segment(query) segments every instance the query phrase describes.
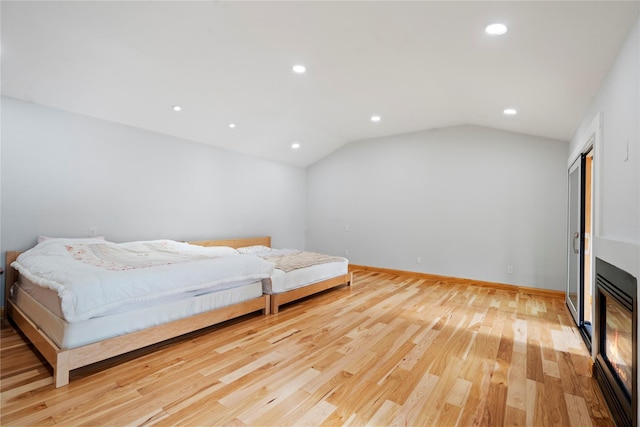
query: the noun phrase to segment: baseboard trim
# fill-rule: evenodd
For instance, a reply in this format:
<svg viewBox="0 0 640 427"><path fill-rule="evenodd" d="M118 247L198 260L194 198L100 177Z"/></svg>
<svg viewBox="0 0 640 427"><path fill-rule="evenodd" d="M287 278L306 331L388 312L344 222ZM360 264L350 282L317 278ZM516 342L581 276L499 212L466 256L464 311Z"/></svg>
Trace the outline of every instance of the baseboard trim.
<svg viewBox="0 0 640 427"><path fill-rule="evenodd" d="M484 281L425 273L369 266L349 264L349 271L362 271L383 273L395 275L402 275L414 277L418 277L430 280L449 282L491 288L500 290L513 291L525 294L530 294L564 299L565 293L561 291L537 288L492 282Z"/></svg>

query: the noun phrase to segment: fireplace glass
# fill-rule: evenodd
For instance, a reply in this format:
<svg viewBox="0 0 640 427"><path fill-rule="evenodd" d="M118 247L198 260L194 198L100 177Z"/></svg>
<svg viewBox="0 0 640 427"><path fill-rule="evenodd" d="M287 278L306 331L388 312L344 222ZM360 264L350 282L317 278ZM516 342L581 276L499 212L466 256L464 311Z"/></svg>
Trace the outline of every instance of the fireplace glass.
<svg viewBox="0 0 640 427"><path fill-rule="evenodd" d="M616 425L622 427L638 427L637 406L638 396L637 383L637 312L637 281L635 277L623 270L596 257L595 318L597 351L594 367L594 373Z"/></svg>
<svg viewBox="0 0 640 427"><path fill-rule="evenodd" d="M605 359L609 362L610 366L620 381L627 395L631 397L632 389L633 343L632 332L632 321L631 312L624 307L614 299L607 297L606 299L605 317L606 321L604 343L604 351Z"/></svg>

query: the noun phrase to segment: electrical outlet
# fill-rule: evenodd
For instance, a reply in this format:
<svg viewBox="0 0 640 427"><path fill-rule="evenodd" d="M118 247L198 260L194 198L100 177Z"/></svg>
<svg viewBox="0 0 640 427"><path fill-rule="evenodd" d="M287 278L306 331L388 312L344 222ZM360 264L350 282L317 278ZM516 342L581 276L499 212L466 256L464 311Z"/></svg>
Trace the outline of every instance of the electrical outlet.
<svg viewBox="0 0 640 427"><path fill-rule="evenodd" d="M243 232L243 225L239 224L238 226L237 224L237 232L238 234L242 234Z"/></svg>
<svg viewBox="0 0 640 427"><path fill-rule="evenodd" d="M419 256L417 256L416 259L416 263L418 264L422 264L422 258Z"/></svg>
<svg viewBox="0 0 640 427"><path fill-rule="evenodd" d="M344 254L345 256L349 256L349 249L344 249Z"/></svg>
<svg viewBox="0 0 640 427"><path fill-rule="evenodd" d="M93 237L97 236L98 232L98 231L97 227L93 226L95 227L89 227L89 237Z"/></svg>
<svg viewBox="0 0 640 427"><path fill-rule="evenodd" d="M510 274L514 274L514 269L513 265L508 265L507 268L507 273Z"/></svg>

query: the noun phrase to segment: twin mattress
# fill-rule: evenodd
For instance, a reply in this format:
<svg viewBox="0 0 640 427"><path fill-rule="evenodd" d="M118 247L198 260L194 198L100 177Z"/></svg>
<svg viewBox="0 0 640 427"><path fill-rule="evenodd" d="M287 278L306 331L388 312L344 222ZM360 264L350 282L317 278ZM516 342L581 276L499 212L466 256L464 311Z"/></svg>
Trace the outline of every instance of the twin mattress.
<svg viewBox="0 0 640 427"><path fill-rule="evenodd" d="M238 248L239 254L253 255L273 263L275 267L269 278L263 280L263 291L267 294L277 294L303 287L338 276L348 274L348 260L344 258L311 252L291 249L276 249L261 245L251 246Z"/></svg>
<svg viewBox="0 0 640 427"><path fill-rule="evenodd" d="M187 292L159 299L153 302L147 301L123 307L108 313L79 322L70 323L55 313L59 308L59 298L51 291L45 289L34 294L44 300L37 299L24 289L35 285L26 285L24 280L12 287L12 301L60 348L70 349L163 324L176 320L257 298L263 295L261 281L240 282L231 287L200 293Z"/></svg>
<svg viewBox="0 0 640 427"><path fill-rule="evenodd" d="M263 279L263 292L269 294L276 294L302 287L324 280L343 275L348 273L348 260L344 258L340 261L319 264L286 272L276 268L268 279Z"/></svg>

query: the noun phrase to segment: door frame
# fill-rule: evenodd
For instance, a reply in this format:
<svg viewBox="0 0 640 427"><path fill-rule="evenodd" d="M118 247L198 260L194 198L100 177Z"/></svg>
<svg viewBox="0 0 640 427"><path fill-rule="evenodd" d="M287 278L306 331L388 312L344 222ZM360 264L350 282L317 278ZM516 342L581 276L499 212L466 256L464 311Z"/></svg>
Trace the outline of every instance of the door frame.
<svg viewBox="0 0 640 427"><path fill-rule="evenodd" d="M582 142L575 148L569 157L567 165L568 170L582 154L587 154L593 146L594 165L593 163L594 172L592 179L592 188L593 192L592 207L592 218L593 238L601 236L601 214L600 191L602 164L602 151L601 147L602 141L602 112L597 114L592 122L579 139Z"/></svg>
<svg viewBox="0 0 640 427"><path fill-rule="evenodd" d="M593 295L595 286L595 246L597 241L596 239L601 236L601 206L600 193L602 166L602 135L603 113L599 112L579 138L580 143L575 147L568 160L568 171L570 172L572 167L576 161L581 161L581 158L592 151L593 156L591 189L581 189L582 192L587 191L591 191L591 233L590 237L591 245L591 249L589 253L590 261L592 267L590 277L585 279L590 287ZM591 347L592 355L597 353L597 343L592 336L589 343L585 337L587 344ZM595 320L595 304L591 305L591 318ZM584 338L583 325L577 324ZM584 301L579 301L580 306L579 310L583 310L584 305ZM569 278L567 275L567 293L569 289ZM579 316L580 322L584 321L584 316ZM581 250L584 251L584 246L581 242ZM581 265L581 275L584 266ZM567 265L567 274L569 270L569 265ZM569 216L569 211L567 211L567 219ZM585 182L581 180L581 186ZM585 236L581 236L582 242ZM584 287L588 284L584 282ZM592 325L593 329L597 326ZM569 223L567 220L567 228Z"/></svg>
<svg viewBox="0 0 640 427"><path fill-rule="evenodd" d="M576 324L580 330L583 328L584 314L584 221L585 214L584 209L585 155L581 154L573 163L568 170L568 191L567 240L567 280L565 302ZM572 299L572 293L575 289L575 303Z"/></svg>

